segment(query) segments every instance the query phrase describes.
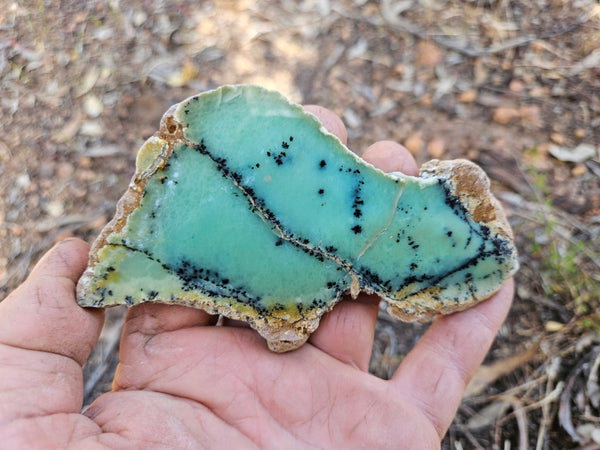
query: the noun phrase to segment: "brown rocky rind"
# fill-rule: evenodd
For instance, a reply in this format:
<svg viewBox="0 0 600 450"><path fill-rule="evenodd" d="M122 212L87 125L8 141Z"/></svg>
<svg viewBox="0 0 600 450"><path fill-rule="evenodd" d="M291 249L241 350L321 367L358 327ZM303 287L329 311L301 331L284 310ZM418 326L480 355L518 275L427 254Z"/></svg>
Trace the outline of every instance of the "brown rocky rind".
<svg viewBox="0 0 600 450"><path fill-rule="evenodd" d="M434 177L444 179L450 195L458 199L475 221L488 227L492 233L503 239L513 240L513 233L504 211L501 205L490 190L490 180L482 169L477 165L467 160L462 159L452 160L440 160L434 159L422 165L419 174L421 178ZM439 288L435 286L405 298L399 305L388 302L388 312L393 316L403 321L410 322L428 322L441 314L446 315L465 310L491 297L496 291L492 292L480 297L474 296L469 300L454 305L450 304L442 304L438 299ZM517 253L514 247L512 257L507 262L505 280L514 275L519 268Z"/></svg>

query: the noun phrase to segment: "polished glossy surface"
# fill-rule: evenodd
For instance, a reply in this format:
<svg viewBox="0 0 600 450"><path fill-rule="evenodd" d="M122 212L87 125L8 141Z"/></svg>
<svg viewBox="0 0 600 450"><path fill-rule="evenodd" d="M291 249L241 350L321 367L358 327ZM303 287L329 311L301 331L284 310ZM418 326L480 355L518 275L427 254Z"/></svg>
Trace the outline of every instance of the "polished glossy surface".
<svg viewBox="0 0 600 450"><path fill-rule="evenodd" d="M79 286L79 303L85 306L131 305L145 301L187 304L250 322L277 351L298 347L317 326L319 317L337 302L343 292L375 292L388 302L394 314L410 321L463 308L490 295L517 268L516 252L502 218L488 214L482 222L474 220L472 196L489 196L487 185L472 194L456 187L461 177L434 164L418 178L381 172L348 151L338 139L326 132L315 118L276 93L252 86L228 86L190 98L168 111L163 120L161 131L143 146L138 156L137 173L114 218L95 244L88 269ZM478 167L460 160L456 165L484 184L488 182Z"/></svg>

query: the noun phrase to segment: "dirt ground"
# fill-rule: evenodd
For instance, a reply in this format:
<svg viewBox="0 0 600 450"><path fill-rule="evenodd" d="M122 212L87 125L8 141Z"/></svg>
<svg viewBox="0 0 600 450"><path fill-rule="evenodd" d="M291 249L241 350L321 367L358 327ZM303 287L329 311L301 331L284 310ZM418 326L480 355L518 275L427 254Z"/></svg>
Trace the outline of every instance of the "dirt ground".
<svg viewBox="0 0 600 450"><path fill-rule="evenodd" d="M600 448L600 313L600 4L592 0L419 0L189 1L133 0L87 1L0 1L0 299L19 284L39 257L57 240L74 234L91 242L111 216L133 173L136 150L157 128L160 117L169 106L193 94L228 83L253 83L278 90L298 103L316 103L332 109L344 119L349 131L349 147L359 153L375 140L390 139L403 143L421 163L432 158L466 157L482 165L492 180L493 189L509 214L519 248L521 265L513 309L476 380L469 388L455 420L443 443L444 448L545 449L572 448ZM396 323L382 311L370 370L379 376L388 378L427 326ZM87 402L107 387L116 359L121 309L112 310L103 338L86 369Z"/></svg>

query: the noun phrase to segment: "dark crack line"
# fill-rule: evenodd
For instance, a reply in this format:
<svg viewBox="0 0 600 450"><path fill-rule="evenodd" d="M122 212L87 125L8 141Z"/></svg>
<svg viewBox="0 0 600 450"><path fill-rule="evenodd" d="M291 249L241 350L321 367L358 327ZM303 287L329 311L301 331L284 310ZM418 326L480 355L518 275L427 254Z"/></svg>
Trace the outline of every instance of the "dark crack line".
<svg viewBox="0 0 600 450"><path fill-rule="evenodd" d="M252 207L252 211L256 211L263 220L269 224L272 230L276 230L276 235L282 239L299 248L314 258L319 259L318 257L329 259L346 269L350 277L358 283L359 274L354 269L352 264L336 255L332 254L317 247L312 247L308 244L309 240L295 235L286 231L279 221L271 211L265 208L266 202L261 198L253 194L253 190L243 185L241 181L241 177L237 172L233 171L227 166L225 158L220 158L215 156L207 150L206 146L202 139L200 144L196 144L184 138L184 144L212 160L221 174L231 181L242 193Z"/></svg>
<svg viewBox="0 0 600 450"><path fill-rule="evenodd" d="M369 281L364 282L371 277L361 270L357 271L351 263L335 255L318 248L310 247L309 241L286 231L272 212L265 207L265 201L254 194L252 189L243 185L240 174L231 170L226 163L226 159L217 157L207 150L203 138L199 144L192 142L186 138L181 138L183 144L209 158L216 166L217 170L240 190L251 206L252 211L258 212L259 215L279 237L312 256L330 259L346 270L353 281L351 289L353 295L363 288L370 288L385 295L390 292L378 282ZM482 248L490 237L489 227L469 219L473 217L468 212L457 195L452 194L445 178L438 178L438 182L444 191L447 205L463 222L467 223L470 231L482 239ZM457 267L437 276L416 278L408 282L404 282L397 290L398 291L411 284L416 282L420 283L429 281L428 285L421 288L421 290L431 287L448 277L475 264L478 260L494 255L503 256L499 252L497 243L495 242L496 250L486 252L481 248L476 255ZM404 298L409 297L418 292L417 290ZM479 225L479 231L475 225Z"/></svg>

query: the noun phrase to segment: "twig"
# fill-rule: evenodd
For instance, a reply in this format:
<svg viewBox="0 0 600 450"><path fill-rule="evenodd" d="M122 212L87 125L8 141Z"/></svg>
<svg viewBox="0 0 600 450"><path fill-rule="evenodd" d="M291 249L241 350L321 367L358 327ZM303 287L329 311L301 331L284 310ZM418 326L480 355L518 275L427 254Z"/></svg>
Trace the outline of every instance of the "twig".
<svg viewBox="0 0 600 450"><path fill-rule="evenodd" d="M72 225L79 226L89 223L96 219L109 210L114 208L111 206L107 206L98 211L87 214L73 214L56 218L52 218L40 221L35 227L35 230L39 232L48 232L48 231Z"/></svg>
<svg viewBox="0 0 600 450"><path fill-rule="evenodd" d="M513 215L518 216L530 222L540 225L547 225L551 219L556 225L553 230L555 236L568 242L572 245L576 245L578 242L567 230L572 229L582 232L589 232L589 227L586 227L583 223L551 206L545 204L541 201L537 203L524 200L522 197L509 193L500 193L499 197L514 208ZM586 247L580 249L593 264L600 268L600 259L597 258L593 250ZM537 213L543 215L544 220L528 214L522 211ZM591 235L592 242L596 237Z"/></svg>
<svg viewBox="0 0 600 450"><path fill-rule="evenodd" d="M84 406L88 404L93 400L91 397L104 377L113 367L114 360L112 358L118 348L120 341L121 331L125 316L123 308L116 308L110 310L105 321L101 336L88 361L91 367L86 367L84 371L85 376L84 387Z"/></svg>
<svg viewBox="0 0 600 450"><path fill-rule="evenodd" d="M559 31L539 36L532 34L517 37L486 47L468 47L447 39L445 36L432 34L408 21L399 16L400 11L395 11L391 6L391 0L384 0L381 4L381 14L384 20L384 24L380 21L369 18L354 16L338 5L334 6L333 9L336 13L344 17L357 21L367 23L376 27L387 24L401 31L406 32L422 40L431 40L441 46L472 58L486 56L526 45L536 40L543 39L547 39L571 32L583 25L590 17L586 15L582 15L572 24Z"/></svg>
<svg viewBox="0 0 600 450"><path fill-rule="evenodd" d="M527 423L528 425L527 415L525 412L524 408L521 407L522 403L519 401L513 403L514 413L516 419L519 432L519 450L529 450L528 428Z"/></svg>
<svg viewBox="0 0 600 450"><path fill-rule="evenodd" d="M551 425L552 421L552 417L550 409L551 403L546 401L542 406L542 419L540 422L536 444L536 450L543 450L544 444L546 440L547 436L547 428ZM546 385L546 399L553 391L554 379L556 378L557 372L556 370L553 376L548 377ZM549 374L550 370L546 369Z"/></svg>
<svg viewBox="0 0 600 450"><path fill-rule="evenodd" d="M584 440L575 429L572 420L571 404L572 396L572 392L577 378L580 372L584 370L585 365L589 363L589 358L583 357L570 374L564 390L561 396L558 415L560 424L563 428L571 437L576 442L580 443ZM598 357L597 353L594 357Z"/></svg>
<svg viewBox="0 0 600 450"><path fill-rule="evenodd" d="M388 24L423 40L431 40L444 47L462 54L469 57L475 58L501 52L513 48L525 45L537 39L536 35L526 35L504 41L484 48L466 47L446 39L443 36L430 34L419 27L402 18L391 9L390 0L384 0L381 5L381 13L384 19Z"/></svg>
<svg viewBox="0 0 600 450"><path fill-rule="evenodd" d="M522 403L519 399L519 409L524 412L528 412L542 407L547 404L550 404L556 401L560 396L563 391L564 383L560 381L555 388L543 398L534 403L530 404L531 405L522 406ZM506 398L502 395L494 396L500 400L511 402L514 403L515 397ZM509 419L511 416L516 415L517 410L515 409L512 413L508 414L504 419Z"/></svg>
<svg viewBox="0 0 600 450"><path fill-rule="evenodd" d="M547 375L544 374L537 378L527 381L509 389L498 395L501 396L512 396L516 395L523 390L529 390L544 382L547 380ZM520 397L522 398L525 396L521 393Z"/></svg>
<svg viewBox="0 0 600 450"><path fill-rule="evenodd" d="M457 423L455 423L456 428L462 433L464 434L464 435L471 444L473 446L472 448L479 450L484 450L484 447L481 446L477 440L473 435L469 429L465 426L461 424Z"/></svg>
<svg viewBox="0 0 600 450"><path fill-rule="evenodd" d="M33 254L44 247L32 246L18 256L21 258L15 258L10 266L10 270L0 279L0 289L3 289L11 281L21 282L25 277L30 266ZM0 295L0 301L4 298Z"/></svg>

